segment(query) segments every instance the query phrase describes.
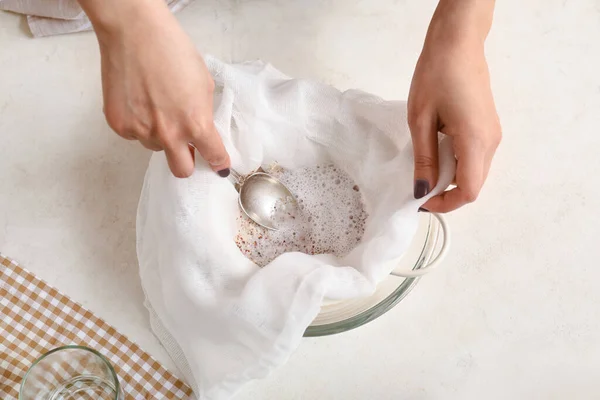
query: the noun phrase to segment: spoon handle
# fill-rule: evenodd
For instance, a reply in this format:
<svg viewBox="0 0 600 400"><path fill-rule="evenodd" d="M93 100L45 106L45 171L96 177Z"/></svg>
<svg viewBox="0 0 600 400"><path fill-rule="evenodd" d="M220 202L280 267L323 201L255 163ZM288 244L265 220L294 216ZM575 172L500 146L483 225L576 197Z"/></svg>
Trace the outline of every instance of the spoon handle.
<svg viewBox="0 0 600 400"><path fill-rule="evenodd" d="M228 177L229 180L233 185L238 192L240 191L241 185L241 180L242 176L234 169L230 167L230 174Z"/></svg>

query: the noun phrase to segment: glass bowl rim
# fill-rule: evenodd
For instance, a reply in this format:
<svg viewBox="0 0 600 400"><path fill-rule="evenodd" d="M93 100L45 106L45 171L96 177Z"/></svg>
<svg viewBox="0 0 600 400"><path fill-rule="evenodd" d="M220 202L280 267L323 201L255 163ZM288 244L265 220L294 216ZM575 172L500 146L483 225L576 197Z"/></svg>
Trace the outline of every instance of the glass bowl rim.
<svg viewBox="0 0 600 400"><path fill-rule="evenodd" d="M414 277L412 278L407 278L391 293L384 299L367 309L352 317L339 321L327 324L310 326L304 332L304 337L318 337L336 334L348 331L359 327L381 316L390 310L397 304L407 296L417 283L420 277ZM435 219L429 214L425 239L420 254L415 263L413 270L424 268L431 257L437 243L439 233L433 237L432 227ZM431 251L426 250L431 249Z"/></svg>

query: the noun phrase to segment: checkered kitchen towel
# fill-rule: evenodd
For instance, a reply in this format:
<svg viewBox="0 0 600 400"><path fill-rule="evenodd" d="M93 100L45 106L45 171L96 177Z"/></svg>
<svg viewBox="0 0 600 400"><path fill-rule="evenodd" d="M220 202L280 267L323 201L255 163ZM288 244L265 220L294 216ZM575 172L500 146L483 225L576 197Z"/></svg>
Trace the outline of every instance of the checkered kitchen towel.
<svg viewBox="0 0 600 400"><path fill-rule="evenodd" d="M0 400L17 399L20 383L29 366L40 356L51 349L65 345L84 345L95 349L107 357L115 368L128 400L165 399L191 399L192 390L136 345L105 322L60 292L18 265L0 254Z"/></svg>

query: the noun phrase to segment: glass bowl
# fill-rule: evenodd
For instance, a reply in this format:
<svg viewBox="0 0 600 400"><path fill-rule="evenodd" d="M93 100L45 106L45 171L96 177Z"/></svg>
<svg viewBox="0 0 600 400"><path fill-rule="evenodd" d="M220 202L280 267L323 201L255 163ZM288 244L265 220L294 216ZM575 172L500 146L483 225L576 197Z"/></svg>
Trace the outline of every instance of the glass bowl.
<svg viewBox="0 0 600 400"><path fill-rule="evenodd" d="M320 312L304 333L304 337L316 337L340 333L356 328L369 322L382 315L401 301L417 284L419 277L402 277L391 274L388 278L379 284L374 294L368 297L352 299L334 302L326 301L321 308ZM402 257L395 271L418 270L428 267L434 256L439 249L439 241L440 233L445 226L441 218L429 213L419 213L419 227L408 250ZM445 230L444 241L449 239ZM435 257L436 262L440 257Z"/></svg>

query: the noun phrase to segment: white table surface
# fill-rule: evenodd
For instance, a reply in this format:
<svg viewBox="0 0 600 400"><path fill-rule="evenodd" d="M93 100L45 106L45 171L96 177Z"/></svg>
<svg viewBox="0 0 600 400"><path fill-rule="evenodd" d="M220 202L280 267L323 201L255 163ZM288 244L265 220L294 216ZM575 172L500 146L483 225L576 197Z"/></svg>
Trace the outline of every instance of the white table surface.
<svg viewBox="0 0 600 400"><path fill-rule="evenodd" d="M287 365L266 379L247 386L237 399L467 399L596 398L600 365L600 266L598 261L600 228L598 175L600 168L600 3L596 0L498 0L495 22L487 49L496 98L505 136L487 184L477 203L449 216L454 235L453 250L442 269L424 278L404 302L378 320L351 332L327 338L306 339ZM0 12L0 250L104 318L169 367L175 367L150 331L137 272L134 223L137 201L149 153L111 133L102 119L98 48L92 33L32 40L21 17ZM199 0L177 16L200 48L230 62L261 58L293 76L317 78L340 88L359 87L387 98L406 99L413 69L435 1L266 0L262 1Z"/></svg>

